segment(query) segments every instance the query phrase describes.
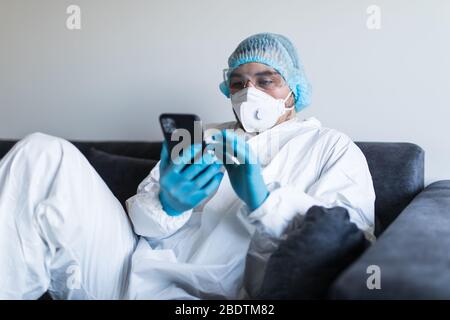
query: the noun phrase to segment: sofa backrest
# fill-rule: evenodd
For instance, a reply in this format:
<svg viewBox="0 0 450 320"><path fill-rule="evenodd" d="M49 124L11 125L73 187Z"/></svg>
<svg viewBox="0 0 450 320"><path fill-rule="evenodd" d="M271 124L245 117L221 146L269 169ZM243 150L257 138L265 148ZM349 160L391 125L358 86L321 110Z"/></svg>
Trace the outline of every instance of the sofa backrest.
<svg viewBox="0 0 450 320"><path fill-rule="evenodd" d="M415 144L407 143L363 142L355 142L366 157L373 180L376 196L375 208L376 222L376 234L379 235L424 187L424 150ZM159 159L161 147L161 142L121 142L109 141L107 142L73 142L78 149L89 159L90 151L92 147L109 153L131 157L150 159ZM15 141L0 140L0 158L14 145ZM142 181L136 181L136 186Z"/></svg>
<svg viewBox="0 0 450 320"><path fill-rule="evenodd" d="M378 235L387 228L390 224L411 201L424 187L424 150L417 145L410 143L363 142L355 142L366 157L373 181L376 195L375 207L376 223L375 235Z"/></svg>

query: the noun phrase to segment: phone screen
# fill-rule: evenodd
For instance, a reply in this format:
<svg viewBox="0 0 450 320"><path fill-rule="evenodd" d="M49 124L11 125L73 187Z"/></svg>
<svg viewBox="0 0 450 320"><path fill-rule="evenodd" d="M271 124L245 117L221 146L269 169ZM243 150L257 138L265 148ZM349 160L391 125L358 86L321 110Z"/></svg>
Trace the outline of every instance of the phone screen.
<svg viewBox="0 0 450 320"><path fill-rule="evenodd" d="M203 129L201 120L197 115L193 114L164 113L160 115L159 119L163 134L168 146L169 156L172 158L178 156L181 151L191 144L198 143L202 143L204 147L203 136Z"/></svg>

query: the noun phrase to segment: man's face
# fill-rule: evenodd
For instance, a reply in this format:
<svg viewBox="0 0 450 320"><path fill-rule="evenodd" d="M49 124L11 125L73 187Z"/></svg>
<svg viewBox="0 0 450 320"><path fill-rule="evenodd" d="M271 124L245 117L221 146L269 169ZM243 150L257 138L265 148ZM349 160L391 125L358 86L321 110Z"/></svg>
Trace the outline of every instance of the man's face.
<svg viewBox="0 0 450 320"><path fill-rule="evenodd" d="M232 95L247 87L253 87L262 91L270 95L276 99L285 99L291 91L289 87L281 75L274 69L264 64L251 62L241 65L232 72L229 79L230 94ZM295 116L295 110L291 110L280 117L276 124L283 122L290 119ZM292 94L285 103L286 107L292 107L295 102ZM237 120L239 121L237 116L235 115Z"/></svg>
<svg viewBox="0 0 450 320"><path fill-rule="evenodd" d="M251 62L244 64L235 69L230 76L230 93L234 94L246 87L254 87L268 94L277 99L282 99L286 98L290 91L288 86L281 75L274 69L264 64Z"/></svg>

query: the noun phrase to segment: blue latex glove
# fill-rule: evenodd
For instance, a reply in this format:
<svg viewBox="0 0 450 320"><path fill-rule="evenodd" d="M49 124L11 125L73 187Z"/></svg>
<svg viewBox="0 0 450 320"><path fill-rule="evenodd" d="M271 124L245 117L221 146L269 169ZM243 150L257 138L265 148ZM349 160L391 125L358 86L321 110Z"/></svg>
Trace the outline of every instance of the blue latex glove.
<svg viewBox="0 0 450 320"><path fill-rule="evenodd" d="M159 198L164 210L168 215L175 216L195 207L210 195L218 188L223 177L223 173L220 170L223 165L214 162L214 157L208 153L202 154L202 146L199 144L191 145L179 158L172 162L169 157L168 150L165 142L161 151L160 173L160 191Z"/></svg>
<svg viewBox="0 0 450 320"><path fill-rule="evenodd" d="M252 152L248 143L243 139L230 130L223 130L222 135L223 142L222 145L225 149L215 147L216 151L223 154L217 155L224 160L225 167L228 173L231 184L238 197L244 201L252 212L262 205L265 200L269 195L268 189L263 179L261 167L257 160L256 156ZM237 158L241 164L234 164L230 156Z"/></svg>

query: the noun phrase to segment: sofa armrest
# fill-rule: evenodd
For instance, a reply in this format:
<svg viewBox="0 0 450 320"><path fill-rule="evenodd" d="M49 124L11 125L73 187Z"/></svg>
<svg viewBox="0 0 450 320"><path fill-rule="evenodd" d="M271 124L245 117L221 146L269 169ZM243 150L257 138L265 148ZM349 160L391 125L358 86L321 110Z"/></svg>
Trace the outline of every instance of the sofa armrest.
<svg viewBox="0 0 450 320"><path fill-rule="evenodd" d="M342 273L330 289L330 297L336 299L450 299L450 180L445 180L433 183L424 189L403 211L400 215L388 228L372 247L368 249L358 260ZM379 289L375 288L370 289L367 283L372 284L377 274L377 267L379 267Z"/></svg>

